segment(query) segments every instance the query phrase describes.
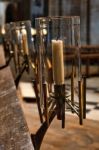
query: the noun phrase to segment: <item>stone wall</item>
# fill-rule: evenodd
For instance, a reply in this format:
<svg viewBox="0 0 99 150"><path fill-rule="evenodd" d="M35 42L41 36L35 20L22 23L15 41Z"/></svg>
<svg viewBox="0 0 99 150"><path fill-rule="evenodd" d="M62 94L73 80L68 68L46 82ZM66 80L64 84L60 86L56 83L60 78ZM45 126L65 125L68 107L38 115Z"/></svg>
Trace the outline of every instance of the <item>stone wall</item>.
<svg viewBox="0 0 99 150"><path fill-rule="evenodd" d="M90 5L91 10L90 11L90 40L91 44L98 44L99 42L99 0L91 0Z"/></svg>

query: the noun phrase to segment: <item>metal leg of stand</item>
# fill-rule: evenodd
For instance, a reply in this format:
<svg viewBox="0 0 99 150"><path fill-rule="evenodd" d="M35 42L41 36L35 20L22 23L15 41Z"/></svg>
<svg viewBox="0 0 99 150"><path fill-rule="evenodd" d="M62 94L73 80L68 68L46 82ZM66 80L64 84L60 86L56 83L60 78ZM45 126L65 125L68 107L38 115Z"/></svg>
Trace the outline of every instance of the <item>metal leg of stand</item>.
<svg viewBox="0 0 99 150"><path fill-rule="evenodd" d="M64 99L62 106L62 128L65 128L65 101Z"/></svg>
<svg viewBox="0 0 99 150"><path fill-rule="evenodd" d="M86 78L87 77L83 76L83 117L85 120L86 116Z"/></svg>
<svg viewBox="0 0 99 150"><path fill-rule="evenodd" d="M72 64L72 70L71 83L71 105L74 106L74 66ZM71 109L72 113L74 112L73 109Z"/></svg>
<svg viewBox="0 0 99 150"><path fill-rule="evenodd" d="M43 114L45 114L45 118L48 125L49 125L49 118L48 111L48 107L47 94L47 87L46 82L44 85L43 83L43 87L44 91L43 89L44 93L44 109L45 113Z"/></svg>
<svg viewBox="0 0 99 150"><path fill-rule="evenodd" d="M40 150L40 147L42 143L44 137L47 131L47 130L49 127L46 121L41 125L41 126L36 133L37 134L31 134L31 136L34 147L35 150ZM56 107L53 112L52 112L50 117L49 120L49 125L50 125L56 115Z"/></svg>
<svg viewBox="0 0 99 150"><path fill-rule="evenodd" d="M17 76L15 80L15 84L17 88L19 83L19 82L23 74L26 69L26 64L24 63L20 72Z"/></svg>
<svg viewBox="0 0 99 150"><path fill-rule="evenodd" d="M43 123L42 110L41 112L40 101L39 94L36 81L34 80L33 79L33 84L36 97L37 104L38 108L39 115L41 123Z"/></svg>
<svg viewBox="0 0 99 150"><path fill-rule="evenodd" d="M78 81L78 85L79 93L79 122L81 126L83 123L83 104L82 91L82 81Z"/></svg>

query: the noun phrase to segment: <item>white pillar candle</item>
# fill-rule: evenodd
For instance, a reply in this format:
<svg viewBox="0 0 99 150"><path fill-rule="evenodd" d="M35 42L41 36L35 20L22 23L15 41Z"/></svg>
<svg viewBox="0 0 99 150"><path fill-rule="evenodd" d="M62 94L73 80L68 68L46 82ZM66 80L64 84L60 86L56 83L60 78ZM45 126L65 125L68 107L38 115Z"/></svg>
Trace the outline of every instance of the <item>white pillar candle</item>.
<svg viewBox="0 0 99 150"><path fill-rule="evenodd" d="M27 56L29 53L28 44L27 37L27 33L25 29L22 29L22 38L23 46L23 50Z"/></svg>
<svg viewBox="0 0 99 150"><path fill-rule="evenodd" d="M63 52L63 41L61 40L52 40L52 58L53 72L53 77L55 84L59 85L64 84L64 67Z"/></svg>

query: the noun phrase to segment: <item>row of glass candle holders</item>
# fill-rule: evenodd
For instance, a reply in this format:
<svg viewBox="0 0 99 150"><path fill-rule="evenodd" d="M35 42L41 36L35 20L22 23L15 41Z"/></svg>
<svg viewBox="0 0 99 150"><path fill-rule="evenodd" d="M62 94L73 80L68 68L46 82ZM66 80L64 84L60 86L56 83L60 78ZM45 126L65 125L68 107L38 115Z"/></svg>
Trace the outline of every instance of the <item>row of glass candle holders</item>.
<svg viewBox="0 0 99 150"><path fill-rule="evenodd" d="M35 30L31 26L31 21L25 21L15 22L8 24L4 25L4 31L3 40L5 52L8 58L8 63L11 58L14 58L15 69L17 73L22 73L21 69L24 65L28 72L31 65L33 70L34 75L33 79L37 85L35 89L36 99L38 96L38 105L41 123L43 119L42 116L44 110L46 113L45 118L48 121L49 112L52 112L52 110L56 109L58 119L61 119L65 112L65 108L68 109L68 108L77 114L80 118L80 123L82 124L83 115L85 112L84 108L85 104L82 99L83 99L82 88L84 86L82 83L81 69L80 52L80 18L77 16L72 16L68 17L48 17L36 18L35 23ZM76 92L76 106L74 100ZM68 72L70 77L67 81L67 77ZM68 53L70 54L70 58L68 57ZM79 82L81 82L79 88ZM46 84L46 89L44 88ZM75 87L76 84L76 89ZM66 106L65 104L66 101ZM77 105L78 102L78 107ZM63 125L64 127L64 122Z"/></svg>

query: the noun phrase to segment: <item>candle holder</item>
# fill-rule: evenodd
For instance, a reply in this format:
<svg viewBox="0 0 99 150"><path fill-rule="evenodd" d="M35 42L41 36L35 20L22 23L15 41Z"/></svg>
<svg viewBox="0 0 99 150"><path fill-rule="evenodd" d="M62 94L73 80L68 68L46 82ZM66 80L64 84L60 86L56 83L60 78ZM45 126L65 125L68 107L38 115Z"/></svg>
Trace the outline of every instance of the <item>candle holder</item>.
<svg viewBox="0 0 99 150"><path fill-rule="evenodd" d="M5 53L6 55L8 52L8 63L0 68L1 69L9 65L10 65L10 61L12 64L14 61L14 65L10 66L12 67L12 73L13 71L15 75L13 75L15 80L15 84L17 88L19 83L19 82L25 70L26 71L30 74L30 68L33 69L32 76L32 80L31 78L33 84L36 97L37 104L38 108L38 112L40 117L41 122L43 122L39 100L38 80L37 60L37 54L35 48L35 38L36 30L31 27L31 21L28 20L26 21L12 22L8 24L5 24L4 29L5 29L5 33L3 36L3 42Z"/></svg>
<svg viewBox="0 0 99 150"><path fill-rule="evenodd" d="M15 63L16 73L21 71L21 67L23 66L27 68L24 68L28 71L27 72L29 71L29 61L28 59L30 47L29 46L30 43L29 38L29 33L30 35L29 30L31 29L30 26L31 28L30 24L31 25L30 21L22 21L18 22L14 22L10 23L11 31L11 35L13 50L14 61Z"/></svg>
<svg viewBox="0 0 99 150"><path fill-rule="evenodd" d="M15 82L16 86L18 86L18 84L25 70L28 72L26 73L30 73L30 68L32 68L33 72L32 77L32 81L36 97L37 104L38 110L39 115L41 123L43 123L43 119L40 105L39 97L38 80L38 62L37 53L35 49L35 37L34 39L35 33L34 34L33 30L31 26L31 22L29 21L20 21L22 22L18 22L12 23L10 24L12 28L12 37L14 40L13 39L13 44L14 46L17 45L17 50L16 54L17 54L16 66L18 66L19 73L18 74L16 77ZM13 38L14 37L16 38Z"/></svg>
<svg viewBox="0 0 99 150"><path fill-rule="evenodd" d="M44 135L54 117L57 116L57 120L61 120L63 129L65 126L65 119L66 111L70 111L72 113L76 113L79 118L79 122L81 126L83 123L83 118L86 118L86 81L85 77L82 76L81 71L80 47L80 18L77 16L64 17L62 16L60 17L46 17L36 18L35 22L36 30L37 31L36 40L37 55L38 61L39 88L40 100L41 113L43 117L45 119L41 127L38 131L36 135L32 135L34 146L35 144L35 149L39 149ZM72 59L68 59L68 53L71 53L72 57Z"/></svg>
<svg viewBox="0 0 99 150"><path fill-rule="evenodd" d="M33 41L32 32L31 21L28 20L26 21L12 22L8 24L5 24L5 33L3 42L5 53L9 53L8 57L9 63L6 63L6 67L10 62L12 58L13 59L15 71L14 75L15 77L15 83L17 87L19 82L19 81L23 74L26 69L27 73L29 73L29 67L34 65L33 64L35 61L35 57L33 57L35 52L33 45Z"/></svg>
<svg viewBox="0 0 99 150"><path fill-rule="evenodd" d="M10 25L12 29L12 38L13 38L12 42L15 47L15 45L17 46L17 50L15 54L16 58L17 58L16 61L17 62L15 66L18 66L16 70L17 71L18 69L19 73L16 78L15 81L16 85L18 85L20 79L23 74L23 73L26 69L27 73L30 73L30 68L34 69L33 70L33 81L34 79L36 83L37 77L37 56L35 48L35 39L34 37L36 33L36 29L35 31L33 30L31 25L31 21L27 20L28 21L21 21L13 23L10 23ZM35 88L35 85L34 86Z"/></svg>

